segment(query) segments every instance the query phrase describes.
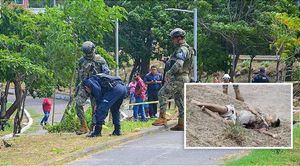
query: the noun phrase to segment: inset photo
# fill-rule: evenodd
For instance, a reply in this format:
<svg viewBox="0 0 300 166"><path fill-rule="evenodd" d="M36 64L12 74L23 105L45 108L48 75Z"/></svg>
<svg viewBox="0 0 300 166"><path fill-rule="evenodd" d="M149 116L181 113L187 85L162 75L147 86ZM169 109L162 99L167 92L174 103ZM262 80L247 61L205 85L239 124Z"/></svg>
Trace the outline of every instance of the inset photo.
<svg viewBox="0 0 300 166"><path fill-rule="evenodd" d="M293 147L292 142L292 84L287 83L277 84L236 83L222 84L220 83L206 84L189 83L185 85L185 122L184 145L184 149L290 149Z"/></svg>

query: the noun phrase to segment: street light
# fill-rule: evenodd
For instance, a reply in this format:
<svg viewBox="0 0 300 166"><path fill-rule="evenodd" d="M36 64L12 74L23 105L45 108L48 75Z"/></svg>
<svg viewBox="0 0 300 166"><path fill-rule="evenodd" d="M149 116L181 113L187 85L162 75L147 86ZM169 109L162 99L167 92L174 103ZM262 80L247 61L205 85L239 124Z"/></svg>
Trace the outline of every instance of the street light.
<svg viewBox="0 0 300 166"><path fill-rule="evenodd" d="M116 71L116 76L119 76L119 69L118 71L119 67L119 23L117 18L116 23L116 27L115 36L116 48L115 53L117 66L116 69L115 73Z"/></svg>
<svg viewBox="0 0 300 166"><path fill-rule="evenodd" d="M194 36L194 47L195 51L194 58L194 82L197 82L198 81L197 74L197 10L196 8L193 10L175 9L177 8L168 8L164 10L169 11L177 11L182 12L193 13L194 15L194 32L193 30Z"/></svg>

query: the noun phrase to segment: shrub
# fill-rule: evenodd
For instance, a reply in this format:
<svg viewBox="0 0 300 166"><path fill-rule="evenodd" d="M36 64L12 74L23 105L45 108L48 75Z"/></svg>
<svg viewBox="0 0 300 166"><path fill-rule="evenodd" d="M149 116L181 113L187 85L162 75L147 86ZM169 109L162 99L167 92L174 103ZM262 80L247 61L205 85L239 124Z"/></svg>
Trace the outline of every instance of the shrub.
<svg viewBox="0 0 300 166"><path fill-rule="evenodd" d="M45 127L48 131L48 132L52 133L65 132L74 132L78 130L79 130L80 126L80 122L77 116L75 107L75 103L72 103L68 110L66 110L65 116L63 121L60 123L54 124L56 125L50 126L50 125ZM90 106L87 111L85 113L87 122L89 126L91 125L92 117L92 112Z"/></svg>
<svg viewBox="0 0 300 166"><path fill-rule="evenodd" d="M300 67L297 67L293 72L293 80L298 81L300 81Z"/></svg>
<svg viewBox="0 0 300 166"><path fill-rule="evenodd" d="M261 61L261 66L265 68L268 68L269 67L271 63L268 61L263 61L262 63Z"/></svg>
<svg viewBox="0 0 300 166"><path fill-rule="evenodd" d="M244 68L249 68L250 66L250 60L244 60L241 65L243 69Z"/></svg>

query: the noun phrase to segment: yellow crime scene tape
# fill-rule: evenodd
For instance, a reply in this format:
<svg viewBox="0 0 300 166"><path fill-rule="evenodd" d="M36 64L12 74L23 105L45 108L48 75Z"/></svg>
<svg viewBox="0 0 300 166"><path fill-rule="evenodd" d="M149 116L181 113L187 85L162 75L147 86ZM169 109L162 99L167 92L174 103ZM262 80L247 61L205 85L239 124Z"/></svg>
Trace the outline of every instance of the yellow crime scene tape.
<svg viewBox="0 0 300 166"><path fill-rule="evenodd" d="M130 106L139 105L146 104L150 104L159 103L159 101L151 101L149 102L134 103L128 105Z"/></svg>
<svg viewBox="0 0 300 166"><path fill-rule="evenodd" d="M136 103L132 103L127 106L132 106L146 104L150 104L159 103L159 101L149 101L151 102L146 102ZM169 100L167 101L170 102L174 101L175 100L171 99Z"/></svg>

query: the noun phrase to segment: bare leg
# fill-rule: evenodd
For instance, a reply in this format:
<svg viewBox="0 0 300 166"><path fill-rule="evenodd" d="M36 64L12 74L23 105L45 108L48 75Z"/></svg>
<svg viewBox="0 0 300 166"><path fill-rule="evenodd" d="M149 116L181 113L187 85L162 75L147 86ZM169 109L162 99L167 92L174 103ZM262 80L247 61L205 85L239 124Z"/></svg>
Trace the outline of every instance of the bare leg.
<svg viewBox="0 0 300 166"><path fill-rule="evenodd" d="M207 103L203 103L193 100L192 99L191 103L195 104L200 107L204 106L206 108L212 111L212 112L216 112L220 114L224 114L228 112L227 109L227 107L225 106L215 104Z"/></svg>

